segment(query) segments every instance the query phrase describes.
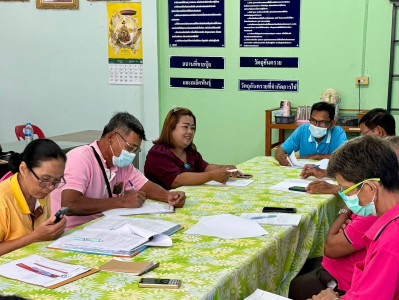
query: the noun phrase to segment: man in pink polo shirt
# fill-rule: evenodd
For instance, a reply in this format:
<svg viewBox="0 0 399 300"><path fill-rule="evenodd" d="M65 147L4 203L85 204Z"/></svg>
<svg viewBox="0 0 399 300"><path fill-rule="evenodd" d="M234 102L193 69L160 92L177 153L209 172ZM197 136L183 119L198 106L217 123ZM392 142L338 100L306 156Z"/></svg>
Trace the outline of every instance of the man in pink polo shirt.
<svg viewBox="0 0 399 300"><path fill-rule="evenodd" d="M297 300L304 300L320 292L328 287L330 287L342 294L350 289L355 264L360 261L364 260L366 253L366 246L362 238L364 234L376 220L375 216L364 217L354 214L346 207L339 211L339 215L331 226L327 235L322 261L318 258L317 267L306 273L300 275L293 279L290 285L289 298ZM311 259L305 265L312 262L316 259Z"/></svg>
<svg viewBox="0 0 399 300"><path fill-rule="evenodd" d="M353 299L371 299L386 300L399 299L399 190L398 161L394 151L386 140L370 136L365 136L349 141L334 152L330 160L328 168L328 175L335 178L344 191L339 192L349 209L360 216L378 216L378 218L365 233L363 240L366 246L366 255L363 261L356 262L350 288L342 298L346 300ZM338 294L327 288L310 299L328 300L341 299Z"/></svg>
<svg viewBox="0 0 399 300"><path fill-rule="evenodd" d="M176 207L183 207L185 200L185 193L178 191L167 191L160 186L150 181L138 170L132 164L135 156L140 150L141 141L145 139L145 133L142 124L133 116L126 112L115 114L105 127L101 139L90 144L76 148L68 152L64 176L67 183L60 189L55 190L51 195L51 208L54 213L62 207L68 207L67 229L73 228L79 225L102 216L102 212L116 208L130 208L141 207L147 198L166 202Z"/></svg>

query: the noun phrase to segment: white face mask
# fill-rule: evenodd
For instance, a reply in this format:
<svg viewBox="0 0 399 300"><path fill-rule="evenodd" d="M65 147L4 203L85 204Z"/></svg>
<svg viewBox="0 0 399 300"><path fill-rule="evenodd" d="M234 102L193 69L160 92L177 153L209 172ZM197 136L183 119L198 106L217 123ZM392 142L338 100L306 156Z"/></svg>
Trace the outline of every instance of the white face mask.
<svg viewBox="0 0 399 300"><path fill-rule="evenodd" d="M312 136L316 138L320 138L326 135L327 133L328 128L317 127L317 126L310 124L309 129L310 131Z"/></svg>

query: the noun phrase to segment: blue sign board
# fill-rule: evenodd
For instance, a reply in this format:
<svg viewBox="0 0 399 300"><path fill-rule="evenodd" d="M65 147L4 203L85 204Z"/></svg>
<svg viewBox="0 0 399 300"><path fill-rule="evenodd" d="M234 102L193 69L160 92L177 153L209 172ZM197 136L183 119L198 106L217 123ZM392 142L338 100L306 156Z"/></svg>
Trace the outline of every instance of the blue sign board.
<svg viewBox="0 0 399 300"><path fill-rule="evenodd" d="M298 92L298 80L291 80L287 81L281 80L250 80L246 79L244 80L239 80L239 91L250 91L273 92Z"/></svg>
<svg viewBox="0 0 399 300"><path fill-rule="evenodd" d="M296 57L240 57L240 67L251 67L272 68L298 68L298 58Z"/></svg>
<svg viewBox="0 0 399 300"><path fill-rule="evenodd" d="M170 68L184 68L207 69L224 69L224 57L215 57L193 56L170 56Z"/></svg>
<svg viewBox="0 0 399 300"><path fill-rule="evenodd" d="M170 87L179 88L183 88L204 89L224 89L224 79L220 79L198 78L179 78L171 77L170 80Z"/></svg>
<svg viewBox="0 0 399 300"><path fill-rule="evenodd" d="M299 47L299 34L300 12L300 0L240 0L240 47Z"/></svg>
<svg viewBox="0 0 399 300"><path fill-rule="evenodd" d="M169 47L224 47L224 0L211 0L213 1L195 0L186 1L178 0L169 0Z"/></svg>

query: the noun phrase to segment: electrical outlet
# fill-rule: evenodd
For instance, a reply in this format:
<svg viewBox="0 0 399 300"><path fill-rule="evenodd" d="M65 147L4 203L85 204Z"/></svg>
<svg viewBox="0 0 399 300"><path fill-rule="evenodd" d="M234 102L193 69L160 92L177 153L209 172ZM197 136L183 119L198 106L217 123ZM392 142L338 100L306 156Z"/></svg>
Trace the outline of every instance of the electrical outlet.
<svg viewBox="0 0 399 300"><path fill-rule="evenodd" d="M368 85L369 83L369 77L356 77L356 80L355 81L356 85Z"/></svg>

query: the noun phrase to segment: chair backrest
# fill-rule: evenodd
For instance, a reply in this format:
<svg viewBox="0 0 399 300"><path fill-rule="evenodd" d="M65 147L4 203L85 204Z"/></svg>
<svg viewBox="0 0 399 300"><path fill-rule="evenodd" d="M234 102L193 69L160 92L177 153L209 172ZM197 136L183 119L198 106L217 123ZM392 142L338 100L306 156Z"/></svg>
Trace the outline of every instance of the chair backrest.
<svg viewBox="0 0 399 300"><path fill-rule="evenodd" d="M4 181L5 180L13 175L15 175L10 171L8 172L4 175L4 176L0 178L0 182Z"/></svg>
<svg viewBox="0 0 399 300"><path fill-rule="evenodd" d="M24 129L26 125L18 125L16 126L15 127L15 133L18 140L19 142L20 140L20 138L25 139L24 130ZM38 126L31 124L31 125L33 129L34 134L36 134L37 135L39 139L45 138L45 136L42 131Z"/></svg>

